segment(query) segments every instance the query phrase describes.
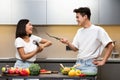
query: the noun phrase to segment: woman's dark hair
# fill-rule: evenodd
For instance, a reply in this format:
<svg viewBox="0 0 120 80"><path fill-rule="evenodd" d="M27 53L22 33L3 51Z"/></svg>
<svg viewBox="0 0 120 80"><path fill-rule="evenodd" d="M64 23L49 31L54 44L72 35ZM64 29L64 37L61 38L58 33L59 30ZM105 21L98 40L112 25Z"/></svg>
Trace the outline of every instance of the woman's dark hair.
<svg viewBox="0 0 120 80"><path fill-rule="evenodd" d="M87 7L81 7L77 9L73 9L75 10L72 12L79 13L83 16L87 15L89 20L90 20L91 12L89 8Z"/></svg>
<svg viewBox="0 0 120 80"><path fill-rule="evenodd" d="M16 38L19 37L24 38L22 37L27 36L26 29L26 24L30 21L27 19L22 19L17 23L16 34Z"/></svg>

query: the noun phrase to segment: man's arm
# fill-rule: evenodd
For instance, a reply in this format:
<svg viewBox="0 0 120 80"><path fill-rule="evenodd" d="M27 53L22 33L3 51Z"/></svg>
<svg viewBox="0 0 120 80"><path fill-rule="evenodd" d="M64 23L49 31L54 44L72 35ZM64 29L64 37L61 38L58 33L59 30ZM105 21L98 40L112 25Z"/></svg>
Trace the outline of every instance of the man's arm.
<svg viewBox="0 0 120 80"><path fill-rule="evenodd" d="M60 41L68 46L70 46L68 47L74 51L78 51L78 49L71 43L66 39L62 38L61 37Z"/></svg>
<svg viewBox="0 0 120 80"><path fill-rule="evenodd" d="M108 45L106 47L105 54L102 60L100 61L94 60L96 61L92 62L98 66L101 66L105 64L105 63L108 59L112 51L114 46L113 42L112 42L108 43Z"/></svg>

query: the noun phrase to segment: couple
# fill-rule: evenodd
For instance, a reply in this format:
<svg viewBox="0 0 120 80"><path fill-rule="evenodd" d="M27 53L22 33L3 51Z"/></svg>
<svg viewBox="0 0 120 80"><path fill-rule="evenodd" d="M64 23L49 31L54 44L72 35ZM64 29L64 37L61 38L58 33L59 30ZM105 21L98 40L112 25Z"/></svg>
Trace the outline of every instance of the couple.
<svg viewBox="0 0 120 80"><path fill-rule="evenodd" d="M90 21L91 13L90 9L87 7L81 7L77 9L74 9L74 11L76 14L76 21L79 23L77 24L83 28L78 29L78 30L74 38L72 43L68 40L64 38L61 38L60 41L68 46L74 51L78 51L77 59L76 64L80 64L81 65L77 67L78 70L79 68L82 72L87 74L88 73L97 74L97 66L101 66L104 65L110 55L111 52L114 46L111 39L105 30L99 26L97 26L93 25ZM33 35L32 36L32 31L33 27L29 20L27 19L23 19L18 22L16 30L16 38L15 42L16 52L16 56L17 60L14 66L15 67L28 68L32 62L33 63L36 59L36 55L52 44L51 41L47 40L37 36ZM100 56L104 48L106 48L105 54L102 60L100 61L94 60Z"/></svg>

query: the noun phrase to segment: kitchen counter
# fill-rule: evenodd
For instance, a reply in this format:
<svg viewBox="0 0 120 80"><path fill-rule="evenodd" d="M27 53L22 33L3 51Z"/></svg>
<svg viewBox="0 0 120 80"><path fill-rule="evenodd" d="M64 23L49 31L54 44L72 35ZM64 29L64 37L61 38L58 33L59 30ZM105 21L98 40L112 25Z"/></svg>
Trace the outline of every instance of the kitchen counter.
<svg viewBox="0 0 120 80"><path fill-rule="evenodd" d="M35 62L75 62L77 60L74 58L37 58ZM16 61L16 58L0 58L0 62L2 63L5 62L9 62L7 63L11 62L9 63L14 62ZM109 58L107 62L120 62L120 58ZM102 58L97 59L100 60L102 60Z"/></svg>
<svg viewBox="0 0 120 80"><path fill-rule="evenodd" d="M120 70L119 72L120 66L120 58L109 58L105 65L101 66L98 67L98 77L97 75L98 79L99 80L119 80L120 78L119 73L120 75ZM71 67L72 66L75 64L76 60L75 58L36 58L38 59L34 62L37 63L42 67L40 68L44 68L48 70L56 71L60 71L60 67L61 69L60 64L61 63L65 66ZM3 66L9 65L10 66L14 66L14 64L16 60L15 58L5 59L1 58L3 59L0 59L0 68ZM99 60L103 59L101 58L99 59L97 60ZM1 74L1 70L0 72ZM114 78L113 76L114 74ZM46 80L48 80L47 78Z"/></svg>
<svg viewBox="0 0 120 80"><path fill-rule="evenodd" d="M14 78L21 79L19 78L26 79L35 79L46 80L50 79L51 80L95 80L95 76L91 76L79 77L70 77L66 75L63 75L60 73L56 74L41 74L38 76L2 76L1 74L0 78L3 79L12 80L12 78Z"/></svg>

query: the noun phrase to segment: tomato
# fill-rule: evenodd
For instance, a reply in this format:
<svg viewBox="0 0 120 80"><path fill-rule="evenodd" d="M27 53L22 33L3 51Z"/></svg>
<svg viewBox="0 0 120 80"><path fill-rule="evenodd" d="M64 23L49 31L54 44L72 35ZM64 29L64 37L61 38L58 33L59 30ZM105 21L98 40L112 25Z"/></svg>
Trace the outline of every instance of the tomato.
<svg viewBox="0 0 120 80"><path fill-rule="evenodd" d="M87 75L82 73L78 76L81 77L85 77Z"/></svg>
<svg viewBox="0 0 120 80"><path fill-rule="evenodd" d="M45 69L41 69L40 72L47 72L47 70Z"/></svg>

